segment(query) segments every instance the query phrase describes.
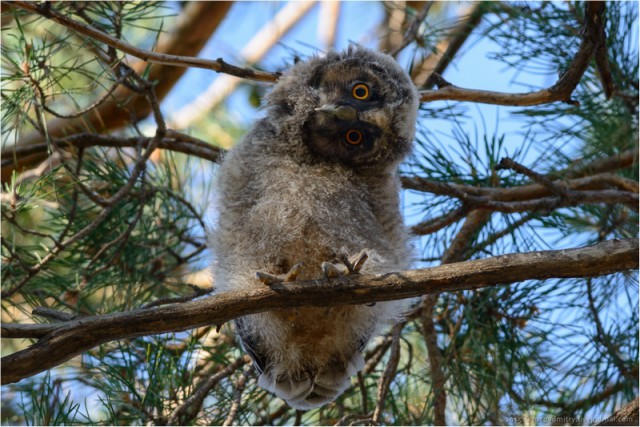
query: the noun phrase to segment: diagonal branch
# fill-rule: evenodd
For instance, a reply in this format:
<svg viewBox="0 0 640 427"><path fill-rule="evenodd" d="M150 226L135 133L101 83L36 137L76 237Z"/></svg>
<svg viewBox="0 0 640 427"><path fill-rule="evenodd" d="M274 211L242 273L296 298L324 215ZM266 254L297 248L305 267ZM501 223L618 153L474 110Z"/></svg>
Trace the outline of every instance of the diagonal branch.
<svg viewBox="0 0 640 427"><path fill-rule="evenodd" d="M240 316L278 309L305 306L330 306L367 303L408 298L428 294L478 288L527 280L587 277L614 273L638 268L639 245L637 239L608 241L581 248L505 255L486 259L450 264L428 269L411 270L377 275L356 275L334 279L329 284L324 280L284 283L261 287L248 292L230 292L196 301L104 315L84 317L57 324L55 330L30 347L2 358L2 384L12 383L54 367L79 354L103 343L125 338L186 330L202 326L223 323Z"/></svg>
<svg viewBox="0 0 640 427"><path fill-rule="evenodd" d="M152 63L171 65L181 67L191 67L207 69L217 72L253 80L267 82L274 82L279 78L280 74L239 67L226 62L221 58L214 60L201 59L196 57L176 55L155 52L141 49L97 29L67 17L43 4L19 0L5 2L7 3L40 15L79 33L104 43L123 52Z"/></svg>

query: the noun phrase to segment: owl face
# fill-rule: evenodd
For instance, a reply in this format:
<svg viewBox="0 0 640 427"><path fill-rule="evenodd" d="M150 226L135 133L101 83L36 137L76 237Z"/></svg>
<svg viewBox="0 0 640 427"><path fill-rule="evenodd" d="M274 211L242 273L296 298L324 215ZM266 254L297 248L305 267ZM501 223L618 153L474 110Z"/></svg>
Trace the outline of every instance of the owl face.
<svg viewBox="0 0 640 427"><path fill-rule="evenodd" d="M269 104L284 124L291 143L302 145L315 158L328 162L337 162L353 167L385 167L394 166L409 152L414 133L418 101L416 89L406 74L392 58L386 55L366 49L353 47L342 53L331 53L323 58L314 58L305 63L297 64L279 83L269 98Z"/></svg>

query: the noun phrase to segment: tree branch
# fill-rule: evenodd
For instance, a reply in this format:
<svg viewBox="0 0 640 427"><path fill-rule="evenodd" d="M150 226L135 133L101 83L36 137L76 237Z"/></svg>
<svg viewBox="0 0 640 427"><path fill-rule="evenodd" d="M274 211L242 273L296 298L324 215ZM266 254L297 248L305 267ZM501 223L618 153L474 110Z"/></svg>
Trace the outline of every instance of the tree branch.
<svg viewBox="0 0 640 427"><path fill-rule="evenodd" d="M155 52L184 56L196 55L210 38L230 9L232 2L219 1L217 2L188 2L170 31L160 34ZM57 137L90 129L102 131L120 127L131 121L131 110L139 118L146 117L151 111L144 97L120 85L109 101L101 105L90 113L73 120L56 118L47 122L47 132L50 137ZM157 64L148 69L148 80L156 82L154 89L158 98L162 100L187 69L182 67L175 67ZM37 131L20 137L18 145L27 145L43 142L43 137ZM131 69L140 74L147 69L148 63L142 60L131 63ZM42 153L31 161L17 164L15 168L19 169L42 159ZM2 182L6 182L11 175L10 171L3 170ZM121 106L126 103L127 109Z"/></svg>
<svg viewBox="0 0 640 427"><path fill-rule="evenodd" d="M153 137L121 137L109 135L103 135L92 133L80 133L56 140L57 147L64 148L72 146L78 148L86 148L95 146L119 148L134 148L141 144L144 149L151 143ZM158 148L183 153L214 162L220 158L221 149L191 136L174 131L168 129L166 137L158 141ZM49 147L45 142L26 146L8 148L0 154L2 159L1 164L3 168L11 166L15 161L15 159L36 154L46 154Z"/></svg>
<svg viewBox="0 0 640 427"><path fill-rule="evenodd" d="M637 396L634 400L625 405L617 411L610 417L597 425L603 426L637 426L639 421L639 399Z"/></svg>
<svg viewBox="0 0 640 427"><path fill-rule="evenodd" d="M226 62L221 58L214 60L201 59L196 57L166 54L141 49L109 35L102 31L69 18L56 11L36 3L19 0L5 2L7 3L40 15L79 33L104 43L123 52L152 63L162 64L183 67L191 67L207 69L248 79L266 82L274 82L280 77L280 73L274 73L239 67Z"/></svg>
<svg viewBox="0 0 640 427"><path fill-rule="evenodd" d="M578 103L570 97L579 83L584 73L587 69L596 49L600 45L601 29L605 7L604 2L594 1L586 3L586 16L584 24L585 32L579 50L560 79L551 87L528 93L506 93L462 88L449 84L436 90L421 91L421 102L427 102L439 100L469 101L490 104L512 106L531 106L560 101L575 105ZM432 76L439 77L435 71Z"/></svg>
<svg viewBox="0 0 640 427"><path fill-rule="evenodd" d="M100 344L119 339L155 334L181 331L207 325L223 323L237 317L266 311L303 306L332 306L402 299L426 294L464 290L522 281L558 278L590 277L638 268L638 239L608 241L582 248L514 254L441 266L429 269L412 270L376 275L358 275L333 279L330 284L323 280L274 284L270 287L259 287L249 292L230 292L196 301L105 315L83 317L55 325L55 330L30 347L2 358L2 384L12 383L54 367L75 356Z"/></svg>

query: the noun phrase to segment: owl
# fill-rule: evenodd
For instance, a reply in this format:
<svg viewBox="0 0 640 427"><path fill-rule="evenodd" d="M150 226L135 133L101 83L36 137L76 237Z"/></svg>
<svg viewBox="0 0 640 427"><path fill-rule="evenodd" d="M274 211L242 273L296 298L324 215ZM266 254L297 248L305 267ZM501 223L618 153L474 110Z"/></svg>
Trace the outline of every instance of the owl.
<svg viewBox="0 0 640 427"><path fill-rule="evenodd" d="M391 56L354 46L342 52L334 52L296 64L280 79L266 99L265 117L259 120L245 138L225 156L218 171L216 194L218 215L217 225L210 235L210 242L216 257L214 268L216 293L232 290L251 290L277 281L322 279L340 275L389 272L407 268L411 257L410 247L399 209L399 182L395 170L411 149L418 106L418 94L409 77ZM243 350L251 356L259 374L258 385L286 401L293 409L308 410L332 401L351 384L350 378L365 366L362 351L367 342L385 326L399 320L408 307L406 302L392 301L366 305L344 305L326 308L305 307L277 310L241 317L234 322Z"/></svg>

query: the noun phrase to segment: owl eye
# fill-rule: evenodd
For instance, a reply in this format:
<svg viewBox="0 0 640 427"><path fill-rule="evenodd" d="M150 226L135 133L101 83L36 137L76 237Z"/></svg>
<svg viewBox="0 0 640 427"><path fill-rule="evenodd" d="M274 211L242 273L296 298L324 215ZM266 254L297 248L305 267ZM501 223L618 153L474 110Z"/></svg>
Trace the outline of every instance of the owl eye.
<svg viewBox="0 0 640 427"><path fill-rule="evenodd" d="M363 139L363 134L361 131L357 130L348 130L345 136L347 142L352 145L357 145L361 143Z"/></svg>
<svg viewBox="0 0 640 427"><path fill-rule="evenodd" d="M359 84L354 85L352 89L352 94L355 99L360 100L364 100L368 98L370 93L369 87L365 84L361 83L357 83Z"/></svg>

